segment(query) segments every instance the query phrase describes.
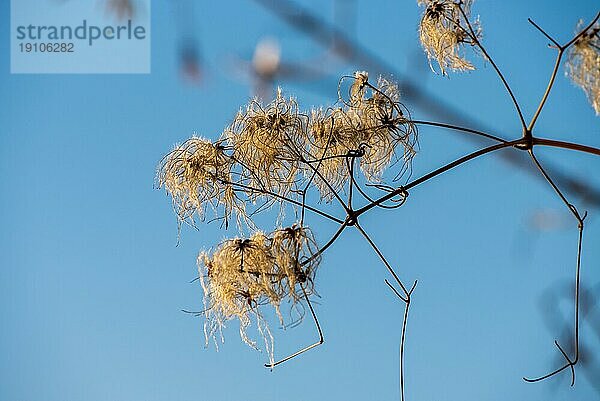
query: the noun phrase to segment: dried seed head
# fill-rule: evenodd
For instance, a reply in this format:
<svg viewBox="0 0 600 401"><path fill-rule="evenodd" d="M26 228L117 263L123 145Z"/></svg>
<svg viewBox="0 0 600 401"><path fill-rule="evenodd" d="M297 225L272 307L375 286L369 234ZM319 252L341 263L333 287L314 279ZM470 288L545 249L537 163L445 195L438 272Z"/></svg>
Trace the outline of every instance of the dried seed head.
<svg viewBox="0 0 600 401"><path fill-rule="evenodd" d="M566 74L573 82L584 90L588 99L595 111L596 115L600 115L600 24L597 23L580 37L569 50L566 66ZM583 21L580 21L577 27L578 33L582 30L584 25Z"/></svg>
<svg viewBox="0 0 600 401"><path fill-rule="evenodd" d="M254 320L263 339L271 360L273 359L273 339L268 326L261 312L261 306L269 304L273 307L281 323L283 319L280 309L282 301L287 298L293 305L301 301L303 294L302 290L297 288L298 284L303 284L308 295L313 292L315 272L320 260L317 254L317 247L311 232L308 228L294 225L291 227L277 230L268 237L261 232L256 232L249 239L238 238L227 240L218 245L212 254L201 252L198 257L198 267L200 280L204 294L205 314L206 318L204 327L207 344L211 338L216 341L217 334L222 338L222 329L227 321L237 319L240 323L240 335L242 340L254 348L258 348L256 342L249 337L247 331Z"/></svg>
<svg viewBox="0 0 600 401"><path fill-rule="evenodd" d="M208 139L193 137L174 149L162 159L157 170L156 180L159 188L163 187L171 194L174 208L180 222L187 222L194 225L194 214L204 220L206 208L210 206L217 213L221 212L226 224L233 212L244 217L244 206L237 198L231 185L231 170L233 163L230 157L224 153L224 149L220 143L214 144Z"/></svg>
<svg viewBox="0 0 600 401"><path fill-rule="evenodd" d="M403 165L396 177L400 177L410 165L416 152L417 140L416 126L408 121L409 111L399 102L400 96L398 85L380 76L376 87L372 88L370 96L362 99L357 108L357 113L360 117L360 125L362 129L360 140L364 147L365 154L360 158L360 166L368 181L379 181L385 169L399 159L403 159ZM402 146L402 154L401 158L396 158L396 149L398 145Z"/></svg>
<svg viewBox="0 0 600 401"><path fill-rule="evenodd" d="M311 111L310 126L311 137L310 152L313 158L322 162L313 166L319 169L320 176L315 177L314 182L324 200L331 201L333 197L332 189L336 192L341 191L349 178L345 157L347 153L358 145L355 139L354 125L349 121L352 117L342 108L325 110L319 109ZM306 168L305 173L308 177L313 175L313 169Z"/></svg>
<svg viewBox="0 0 600 401"><path fill-rule="evenodd" d="M242 178L251 186L283 195L287 195L296 182L299 160L305 151L306 143L306 119L299 113L296 101L291 98L285 99L279 89L276 98L270 103L264 106L254 99L245 110L239 112L231 126L225 131L225 136L233 149L233 157L242 167Z"/></svg>
<svg viewBox="0 0 600 401"><path fill-rule="evenodd" d="M354 81L349 90L350 101L341 100L343 107L325 110L314 110L311 115L310 124L311 143L310 148L311 155L318 160L322 159L319 165L321 176L314 180L321 194L321 198L330 201L333 197L333 193L341 190L350 178L347 161L348 157L359 157L361 169L368 181L379 181L386 168L397 161L402 159L403 165L398 174L397 179L409 168L417 147L417 129L409 120L409 111L399 102L400 96L397 85L386 79L380 77L375 87L368 82L368 73L358 71L354 76ZM396 152L398 144L402 147L402 156L398 157Z"/></svg>
<svg viewBox="0 0 600 401"><path fill-rule="evenodd" d="M222 329L227 321L237 319L240 323L240 335L243 341L252 347L257 348L256 342L248 337L247 331L252 321L256 321L257 327L264 340L268 352L272 357L272 339L269 329L260 312L259 306L266 303L273 305L279 315L279 305L282 298L273 291L273 287L270 282L271 275L275 274L273 259L270 254L266 236L259 232L247 239L237 239L227 240L220 244L212 255L205 252L200 253L198 257L198 265L200 281L204 292L204 301L206 318L204 327L207 344L210 338L216 339L217 332L222 337Z"/></svg>
<svg viewBox="0 0 600 401"><path fill-rule="evenodd" d="M464 58L464 44L473 45L475 41L469 29L465 16L470 19L470 10L473 0L465 0L456 3L451 0L418 0L418 4L426 8L419 25L419 35L422 46L428 58L431 69L436 72L432 62L438 63L441 74L447 75L447 69L457 71L474 70L475 68L469 61ZM481 36L481 29L478 19L471 23L477 41ZM464 14L460 11L461 6Z"/></svg>
<svg viewBox="0 0 600 401"><path fill-rule="evenodd" d="M294 224L290 227L283 228L275 231L272 235L271 246L271 250L278 272L283 279L279 284L281 287L280 292L292 297L293 302L298 302L303 297L305 292L309 295L313 293L314 289L314 281L316 272L321 260L315 240L311 230L309 228ZM304 291L296 287L302 284Z"/></svg>

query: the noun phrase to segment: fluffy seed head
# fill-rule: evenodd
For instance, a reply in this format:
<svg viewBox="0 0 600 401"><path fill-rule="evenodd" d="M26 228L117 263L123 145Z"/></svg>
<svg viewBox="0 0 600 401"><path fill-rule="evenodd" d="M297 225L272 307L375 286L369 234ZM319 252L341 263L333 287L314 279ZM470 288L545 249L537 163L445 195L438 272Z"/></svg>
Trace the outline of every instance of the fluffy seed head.
<svg viewBox="0 0 600 401"><path fill-rule="evenodd" d="M337 192L341 191L349 178L345 156L350 150L355 149L357 145L354 127L350 120L353 117L342 108L326 109L316 109L311 112L310 127L311 136L310 149L311 156L316 160L322 161L313 165L319 169L320 176L316 177L314 182L320 193L322 199L329 201L334 197L331 189ZM313 176L313 169L306 168L306 176Z"/></svg>
<svg viewBox="0 0 600 401"><path fill-rule="evenodd" d="M452 0L418 0L418 4L426 8L419 25L419 37L423 48L429 60L430 67L436 72L433 63L437 63L441 75L447 75L447 69L455 71L475 70L475 68L464 56L464 44L473 45L481 36L481 29L478 19L471 24L477 38L473 38L465 18L461 12L460 6L466 16L470 19L470 11L473 0L463 0L460 5Z"/></svg>
<svg viewBox="0 0 600 401"><path fill-rule="evenodd" d="M243 216L245 207L239 202L231 185L231 170L233 163L230 157L225 154L223 146L219 143L214 144L208 139L193 137L178 146L163 158L157 170L156 180L159 188L164 187L172 197L174 208L180 222L187 222L193 225L194 215L204 218L206 208L211 207L217 213L220 207L226 224L234 211Z"/></svg>
<svg viewBox="0 0 600 401"><path fill-rule="evenodd" d="M295 224L290 227L283 228L275 231L272 235L271 244L271 252L277 266L277 270L283 279L279 284L281 288L279 292L291 296L294 302L298 302L304 295L304 291L308 295L312 294L314 290L314 281L317 268L321 260L313 234L309 228ZM301 284L305 291L297 287Z"/></svg>
<svg viewBox="0 0 600 401"><path fill-rule="evenodd" d="M349 90L349 101L341 100L342 107L324 110L320 109L312 111L309 125L311 137L310 151L312 157L323 160L318 164L322 178L316 178L315 183L321 194L321 198L328 201L332 199L333 193L341 190L350 178L348 161L357 156L360 160L360 168L368 181L377 182L387 167L397 161L402 159L403 165L398 174L397 179L408 169L416 152L417 140L417 129L410 121L408 111L400 102L400 96L398 86L385 78L379 78L376 86L369 84L367 72L356 72ZM395 154L399 144L402 149L402 157Z"/></svg>
<svg viewBox="0 0 600 401"><path fill-rule="evenodd" d="M242 177L251 186L285 195L293 188L299 167L298 162L305 149L306 137L306 125L305 118L299 113L296 101L291 98L285 99L279 89L276 98L270 103L264 106L254 99L245 110L239 112L231 126L225 132L225 136L233 149L233 157L242 167Z"/></svg>
<svg viewBox="0 0 600 401"><path fill-rule="evenodd" d="M295 225L280 229L267 236L261 232L256 232L249 239L238 238L227 240L218 245L213 253L201 252L198 257L198 266L200 281L203 289L206 321L204 327L207 342L218 335L222 338L222 329L227 321L238 319L240 326L240 335L242 340L254 348L258 348L256 342L249 337L247 332L252 322L256 322L257 328L264 341L269 357L273 359L273 339L268 326L261 312L261 306L269 304L273 307L278 318L282 324L283 319L280 309L282 301L289 300L293 306L301 301L305 290L308 296L314 291L314 276L320 260L312 233L308 227ZM304 286L304 291L298 286Z"/></svg>
<svg viewBox="0 0 600 401"><path fill-rule="evenodd" d="M398 85L380 76L376 87L371 87L370 96L364 96L358 105L356 111L359 116L361 130L360 141L364 148L364 154L360 160L360 167L368 181L379 181L385 169L396 161L402 158L403 164L396 177L401 176L406 169L410 167L412 159L416 153L417 139L416 127L408 121L409 115L408 111L400 102L400 95ZM402 156L397 158L396 152L399 144L402 148Z"/></svg>

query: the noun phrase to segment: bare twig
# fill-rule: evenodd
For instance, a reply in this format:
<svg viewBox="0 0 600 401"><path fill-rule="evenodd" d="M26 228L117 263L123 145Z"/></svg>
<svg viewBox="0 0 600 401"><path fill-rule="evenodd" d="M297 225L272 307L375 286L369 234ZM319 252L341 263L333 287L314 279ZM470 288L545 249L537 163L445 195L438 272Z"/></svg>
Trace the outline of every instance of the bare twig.
<svg viewBox="0 0 600 401"><path fill-rule="evenodd" d="M324 342L323 334L317 317L313 307L307 295L303 285L301 287L305 301L306 301L312 316L314 322L318 332L319 337L318 341L274 363L266 364L264 366L271 369L278 365L291 359L302 354L307 351L320 345Z"/></svg>
<svg viewBox="0 0 600 401"><path fill-rule="evenodd" d="M510 86L501 71L485 48L479 40L463 8L461 3L459 1L458 7L466 22L470 35L471 39L476 46L481 50L485 57L490 63L496 72L502 82L512 101L518 114L521 123L524 130L527 128L521 109L517 100Z"/></svg>
<svg viewBox="0 0 600 401"><path fill-rule="evenodd" d="M555 80L564 52L592 27L600 17L600 11L595 17L590 24L589 24L573 38L568 42L562 46L534 22L530 19L527 20L545 36L555 44L558 51L553 70L550 77L549 82L536 110L527 128L527 132L531 133L538 118L545 104L551 90L554 84Z"/></svg>
<svg viewBox="0 0 600 401"><path fill-rule="evenodd" d="M547 181L577 221L579 234L578 235L577 260L576 266L575 289L574 348L575 355L573 359L570 358L557 341L554 342L556 346L567 361L565 365L543 376L536 378L522 378L528 382L536 382L544 380L553 376L570 367L570 370L572 375L571 386L575 384L575 371L574 366L579 362L579 313L580 291L580 279L581 261L582 241L583 237L584 221L587 215L587 211L582 217L579 213L576 207L568 201L562 192L545 170L531 149L529 153L534 163Z"/></svg>

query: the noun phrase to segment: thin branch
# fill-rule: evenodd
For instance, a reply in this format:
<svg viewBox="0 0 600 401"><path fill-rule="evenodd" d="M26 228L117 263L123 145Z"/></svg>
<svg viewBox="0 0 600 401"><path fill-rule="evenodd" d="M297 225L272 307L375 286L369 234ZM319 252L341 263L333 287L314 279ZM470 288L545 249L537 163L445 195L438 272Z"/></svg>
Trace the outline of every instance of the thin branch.
<svg viewBox="0 0 600 401"><path fill-rule="evenodd" d="M249 186L239 183L226 181L222 181L226 184L239 187L245 189L272 196L282 200L302 207L303 206L307 209L328 219L343 225L344 221L335 217L316 208L307 205L303 205L302 202L297 201L267 190L265 190Z"/></svg>
<svg viewBox="0 0 600 401"><path fill-rule="evenodd" d="M537 119L544 106L555 81L561 61L565 51L594 25L600 16L600 11L589 25L576 35L573 39L563 46L560 45L552 38L540 27L530 19L527 20L531 23L557 46L558 52L553 70L548 84L536 111L529 124L527 131L530 135L533 129Z"/></svg>
<svg viewBox="0 0 600 401"><path fill-rule="evenodd" d="M543 376L532 379L531 378L523 377L523 380L530 383L533 383L537 382L542 381L555 375L561 372L566 369L571 365L567 364Z"/></svg>
<svg viewBox="0 0 600 401"><path fill-rule="evenodd" d="M313 166L309 163L303 163L305 164L313 170L313 171L319 178L328 188L329 190L344 209L347 213L350 213L350 209L346 206L346 204L341 198L337 192L331 185L322 175L323 174L319 173L318 169Z"/></svg>
<svg viewBox="0 0 600 401"><path fill-rule="evenodd" d="M326 244L322 247L314 254L309 258L300 263L303 266L309 263L318 257L328 249L337 239L348 225L348 223L347 222L343 222L338 229Z"/></svg>
<svg viewBox="0 0 600 401"><path fill-rule="evenodd" d="M413 123L419 125L426 125L440 127L464 132L469 133L499 142L503 143L507 141L499 137L486 133L482 131L450 124L435 122L426 121L420 120L409 120L406 122Z"/></svg>
<svg viewBox="0 0 600 401"><path fill-rule="evenodd" d="M600 12L598 12L593 20L580 32L570 41L561 48L565 49L569 47L573 44L593 26L600 18Z"/></svg>
<svg viewBox="0 0 600 401"><path fill-rule="evenodd" d="M402 193L443 173L460 165L478 157L495 151L524 143L523 139L519 139L513 141L501 143L484 148L462 157L431 172L407 184L363 207L354 213L357 217L374 207Z"/></svg>
<svg viewBox="0 0 600 401"><path fill-rule="evenodd" d="M400 387L401 401L404 401L404 386L405 388L404 379L404 353L406 328L407 324L409 309L411 300L410 296L414 290L417 284L416 279L408 294L408 298L405 300L395 288L391 285L387 279L384 279L385 282L398 298L405 302L405 308L403 318L401 334L400 351Z"/></svg>
<svg viewBox="0 0 600 401"><path fill-rule="evenodd" d="M404 352L406 336L406 328L408 319L408 315L411 301L410 295L409 295L406 302L405 307L403 318L401 334L400 351L400 383L401 401L405 401L404 390L405 385L404 374Z"/></svg>
<svg viewBox="0 0 600 401"><path fill-rule="evenodd" d="M530 150L529 153L534 163L547 181L570 211L574 216L578 223L582 225L583 224L583 220L574 205L570 203L562 192L554 182L538 160L533 151L534 150Z"/></svg>
<svg viewBox="0 0 600 401"><path fill-rule="evenodd" d="M355 183L354 176L354 165L355 159L346 157L345 161L348 169L350 178L349 183L349 192L348 196L347 205L348 210L352 210L352 204L353 188Z"/></svg>
<svg viewBox="0 0 600 401"><path fill-rule="evenodd" d="M304 220L304 212L306 204L305 205L306 195L306 191L307 191L323 161L323 158L327 151L329 147L331 141L333 130L334 122L332 117L331 127L328 140L323 153L322 157L318 160L318 164L302 192L302 201L301 220L302 224Z"/></svg>
<svg viewBox="0 0 600 401"><path fill-rule="evenodd" d="M574 344L574 350L575 356L572 361L556 340L555 344L567 362L565 365L543 376L533 379L523 378L528 382L537 382L546 379L555 375L567 368L570 368L572 376L571 384L573 387L575 380L575 373L574 366L578 363L579 357L579 326L580 292L580 281L581 259L582 243L583 237L584 221L587 215L587 211L582 217L579 213L576 207L567 200L565 196L545 170L531 149L529 153L534 163L547 181L557 194L562 201L567 207L578 223L578 229L579 233L578 237L577 260L576 268L575 289Z"/></svg>
<svg viewBox="0 0 600 401"><path fill-rule="evenodd" d="M403 301L406 302L406 301L404 298L396 289L387 279L384 279L385 284L393 291L395 295Z"/></svg>
<svg viewBox="0 0 600 401"><path fill-rule="evenodd" d="M501 71L492 58L488 53L485 48L478 39L476 34L470 23L469 19L463 9L461 4L459 3L458 7L466 22L471 35L470 35L473 41L479 48L490 63L494 69L501 80L507 91L515 107L519 117L521 123L524 130L527 128L521 109L517 100L510 86Z"/></svg>
<svg viewBox="0 0 600 401"><path fill-rule="evenodd" d="M545 91L531 120L527 128L527 132L531 133L538 118L545 104L551 90L554 84L555 80L560 64L564 51L562 48L559 48L554 67L547 86Z"/></svg>
<svg viewBox="0 0 600 401"><path fill-rule="evenodd" d="M547 38L557 47L559 48L561 47L559 43L548 34L537 24L530 18L528 18L528 22L529 22L536 28Z"/></svg>
<svg viewBox="0 0 600 401"><path fill-rule="evenodd" d="M290 355L278 361L271 364L265 364L264 366L271 369L276 366L293 358L300 355L309 350L323 344L324 340L322 330L312 305L302 284L300 284L304 297L307 303L317 329L319 337L318 341Z"/></svg>
<svg viewBox="0 0 600 401"><path fill-rule="evenodd" d="M399 285L405 295L404 297L399 295L399 296L405 303L409 302L410 295L408 291L385 257L370 237L360 225L356 220L355 226L367 241L379 257L387 269L394 278Z"/></svg>
<svg viewBox="0 0 600 401"><path fill-rule="evenodd" d="M600 148L597 148L585 145L574 143L535 137L537 138L533 138L533 145L546 146L568 149L600 156Z"/></svg>

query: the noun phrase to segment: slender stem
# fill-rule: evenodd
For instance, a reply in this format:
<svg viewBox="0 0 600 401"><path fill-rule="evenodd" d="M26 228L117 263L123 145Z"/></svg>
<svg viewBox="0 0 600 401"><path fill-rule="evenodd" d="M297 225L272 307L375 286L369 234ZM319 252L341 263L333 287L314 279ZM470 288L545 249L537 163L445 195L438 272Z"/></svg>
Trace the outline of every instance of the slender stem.
<svg viewBox="0 0 600 401"><path fill-rule="evenodd" d="M382 261L387 269L394 278L402 290L406 297L399 297L405 302L409 302L410 293L406 288L385 257L370 237L360 225L355 221L355 226L371 246Z"/></svg>
<svg viewBox="0 0 600 401"><path fill-rule="evenodd" d="M538 160L533 151L534 150L530 150L529 153L534 163L539 170L547 181L557 194L562 201L573 215L579 224L583 224L583 220L574 205L570 203L562 192L554 182Z"/></svg>
<svg viewBox="0 0 600 401"><path fill-rule="evenodd" d="M268 195L302 207L337 223L342 224L344 223L344 221L335 217L316 208L307 205L303 205L302 202L286 197L270 191L249 186L239 183L226 181L222 181L225 183L234 186L249 190L254 191Z"/></svg>
<svg viewBox="0 0 600 401"><path fill-rule="evenodd" d="M332 117L331 127L329 137L326 145L324 151L323 149L323 154L319 160L317 166L303 190L302 193L302 200L301 221L303 224L304 220L304 213L306 197L306 192L314 179L316 174L322 163L331 141L333 129L334 122Z"/></svg>
<svg viewBox="0 0 600 401"><path fill-rule="evenodd" d="M597 148L585 145L555 140L542 138L533 138L533 145L546 146L568 149L592 154L600 156L600 148Z"/></svg>
<svg viewBox="0 0 600 401"><path fill-rule="evenodd" d="M551 90L554 84L555 80L560 64L564 51L562 48L559 48L555 63L549 82L536 110L527 128L527 132L531 132L533 129L538 117L540 114L545 104Z"/></svg>
<svg viewBox="0 0 600 401"><path fill-rule="evenodd" d="M400 351L400 381L401 401L405 401L404 390L405 385L404 382L404 355L405 339L408 316L410 304L410 296L405 305L401 334Z"/></svg>
<svg viewBox="0 0 600 401"><path fill-rule="evenodd" d="M387 279L384 279L384 281L389 288L393 291L395 295L403 301L406 302L406 301L404 298L396 289Z"/></svg>
<svg viewBox="0 0 600 401"><path fill-rule="evenodd" d="M327 186L329 190L336 199L344 209L346 213L350 213L350 209L346 206L346 204L335 190L327 180L323 177L321 173L319 173L318 169L313 166L309 163L305 163L308 167L312 169L313 171L326 186Z"/></svg>
<svg viewBox="0 0 600 401"><path fill-rule="evenodd" d="M411 298L410 297L415 288L417 284L416 279L408 294L406 301L401 294L391 285L386 278L385 282L398 298L405 302L405 309L404 313L401 333L400 352L400 387L401 401L404 401L404 386L405 388L404 380L404 353L406 334L406 329Z"/></svg>
<svg viewBox="0 0 600 401"><path fill-rule="evenodd" d="M354 213L357 217L374 207L418 185L427 181L432 178L460 165L478 157L498 150L524 143L523 139L519 139L508 142L504 142L484 148L462 157L431 172L383 196L361 208Z"/></svg>
<svg viewBox="0 0 600 401"><path fill-rule="evenodd" d="M366 194L360 187L358 183L353 176L354 175L351 175L351 179L358 192L360 193L367 202L373 202L373 199Z"/></svg>
<svg viewBox="0 0 600 401"><path fill-rule="evenodd" d="M548 378L557 374L569 367L572 375L571 386L575 384L575 371L574 367L577 363L579 359L579 320L580 282L581 256L583 235L584 223L587 213L581 216L575 206L568 201L562 192L554 182L538 160L531 148L529 153L534 163L544 177L557 194L561 200L573 215L578 223L578 229L579 233L578 237L577 260L576 268L575 289L574 347L575 356L573 360L569 357L557 341L555 341L555 344L567 362L561 367L543 376L533 379L523 378L528 382L537 382Z"/></svg>
<svg viewBox="0 0 600 401"><path fill-rule="evenodd" d="M528 18L528 21L536 28L547 38L558 48L560 48L561 47L559 43L548 34L538 25L530 18Z"/></svg>
<svg viewBox="0 0 600 401"><path fill-rule="evenodd" d="M559 373L566 369L571 365L567 364L543 376L532 379L530 378L523 377L523 380L530 383L534 383L537 382L542 381Z"/></svg>
<svg viewBox="0 0 600 401"><path fill-rule="evenodd" d="M471 35L473 41L479 48L483 53L488 60L498 75L505 87L509 95L513 102L519 117L521 123L524 130L527 128L521 109L517 100L510 86L502 73L499 68L479 40L468 18L461 5L459 3L458 7L462 15L466 22Z"/></svg>
<svg viewBox="0 0 600 401"><path fill-rule="evenodd" d="M343 231L347 226L347 222L343 222L338 229L326 244L322 247L314 254L309 258L301 263L301 265L305 265L309 263L320 256L323 253L334 243L341 234Z"/></svg>
<svg viewBox="0 0 600 401"><path fill-rule="evenodd" d="M589 25L577 34L573 39L563 46L559 45L556 41L534 22L530 19L528 19L536 28L556 45L558 49L558 52L554 67L548 84L536 111L527 129L527 132L531 133L538 117L545 104L555 80L564 52L593 26L600 17L600 11Z"/></svg>
<svg viewBox="0 0 600 401"><path fill-rule="evenodd" d="M354 158L349 159L348 156L345 160L349 173L350 178L349 183L349 192L347 204L347 208L352 211L352 201L354 182L355 184L354 177L354 162L355 162Z"/></svg>
<svg viewBox="0 0 600 401"><path fill-rule="evenodd" d="M317 317L313 307L304 288L303 284L300 284L303 294L308 306L316 327L318 332L319 337L318 341L276 362L265 364L264 366L271 369L276 366L293 358L304 353L305 352L322 344L323 344L324 340L323 334Z"/></svg>
<svg viewBox="0 0 600 401"><path fill-rule="evenodd" d="M397 200L395 205L386 205L380 204L376 206L383 209L396 209L402 206L406 200L406 196L402 195L401 199ZM353 179L355 187L367 202L375 202L365 191L363 191L357 181ZM373 186L381 190L382 190L381 186L377 185L371 185L367 184L367 186ZM395 188L389 187L393 191ZM390 192L386 188L384 191Z"/></svg>
<svg viewBox="0 0 600 401"><path fill-rule="evenodd" d="M583 35L597 22L600 17L600 12L598 12L593 20L578 34L570 41L561 48L565 49L570 46L574 43Z"/></svg>
<svg viewBox="0 0 600 401"><path fill-rule="evenodd" d="M506 142L506 140L496 136L477 130L445 123L434 122L418 120L409 120L408 123L413 123L419 125L426 125L447 128L454 130L461 131L490 139L499 142Z"/></svg>

